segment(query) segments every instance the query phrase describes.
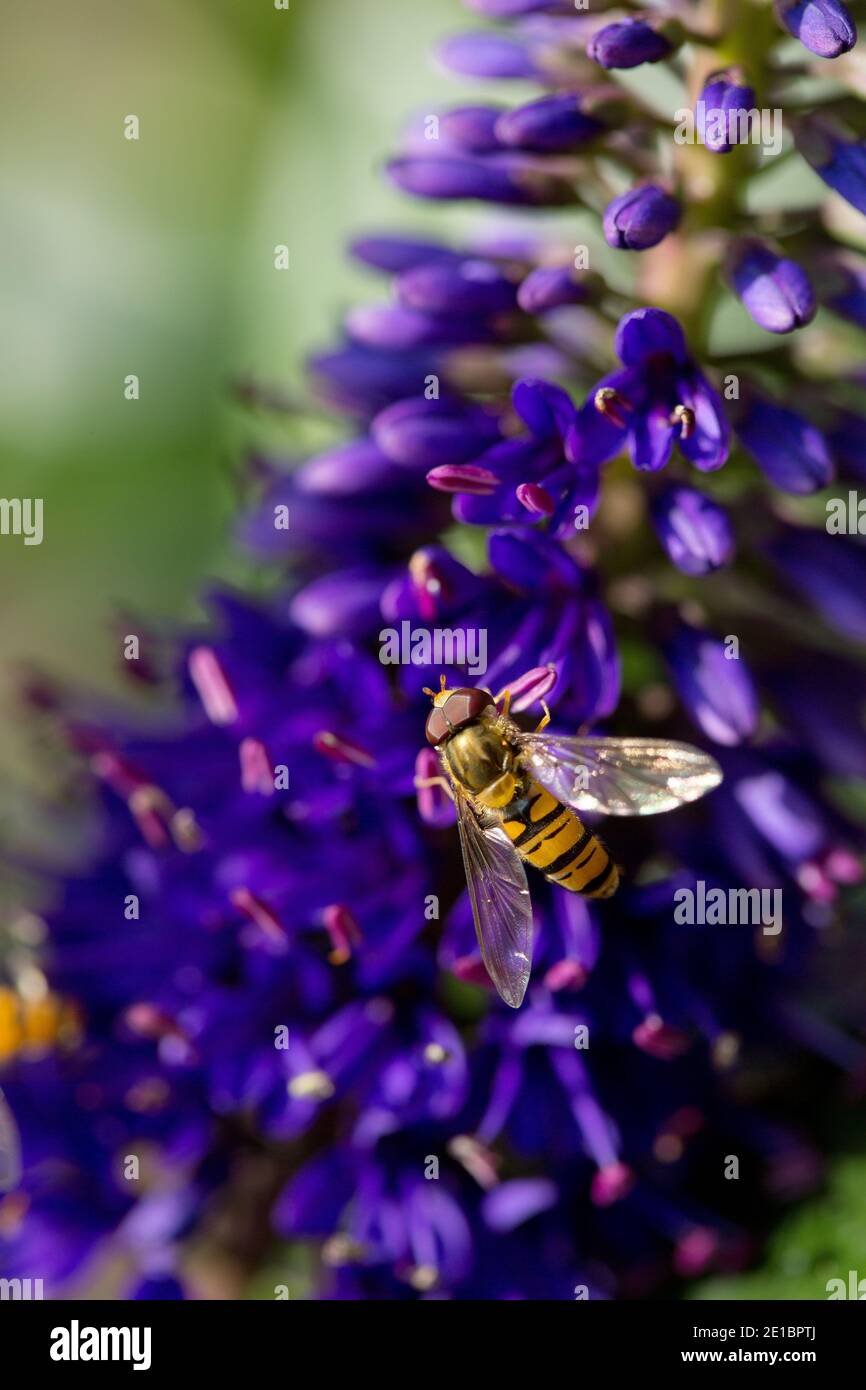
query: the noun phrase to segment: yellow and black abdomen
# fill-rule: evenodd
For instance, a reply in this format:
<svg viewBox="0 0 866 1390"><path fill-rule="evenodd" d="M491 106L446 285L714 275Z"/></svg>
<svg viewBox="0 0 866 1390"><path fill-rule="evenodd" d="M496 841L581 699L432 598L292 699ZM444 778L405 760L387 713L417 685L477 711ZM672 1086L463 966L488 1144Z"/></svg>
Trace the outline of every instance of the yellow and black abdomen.
<svg viewBox="0 0 866 1390"><path fill-rule="evenodd" d="M607 898L615 892L619 881L618 871L606 848L592 832L586 829L576 814L559 802L537 782L528 782L523 795L502 810L502 826L520 855L553 882L568 890L596 898Z"/></svg>

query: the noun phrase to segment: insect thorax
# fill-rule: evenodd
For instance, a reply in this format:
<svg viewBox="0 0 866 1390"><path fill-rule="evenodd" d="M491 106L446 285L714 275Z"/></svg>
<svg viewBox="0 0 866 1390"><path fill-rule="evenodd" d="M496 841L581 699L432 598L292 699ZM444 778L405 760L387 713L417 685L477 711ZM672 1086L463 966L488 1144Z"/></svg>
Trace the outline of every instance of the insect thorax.
<svg viewBox="0 0 866 1390"><path fill-rule="evenodd" d="M478 720L456 731L447 741L442 751L447 769L456 782L466 791L486 805L500 807L509 804L522 786L523 777L516 765L515 751L496 723Z"/></svg>

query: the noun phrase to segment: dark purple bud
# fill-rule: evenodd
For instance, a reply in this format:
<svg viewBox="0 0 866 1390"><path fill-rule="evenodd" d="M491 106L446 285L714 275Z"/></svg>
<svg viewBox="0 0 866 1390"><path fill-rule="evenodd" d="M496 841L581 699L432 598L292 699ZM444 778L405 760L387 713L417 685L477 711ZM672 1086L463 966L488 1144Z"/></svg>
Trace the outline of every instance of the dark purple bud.
<svg viewBox="0 0 866 1390"><path fill-rule="evenodd" d="M497 122L504 113L504 107L478 104L452 108L439 116L439 126L441 137L450 145L478 154L488 153L500 147L496 128Z"/></svg>
<svg viewBox="0 0 866 1390"><path fill-rule="evenodd" d="M529 314L537 314L565 305L585 302L588 296L587 288L579 282L574 271L567 267L540 267L530 272L520 285L517 296L519 307Z"/></svg>
<svg viewBox="0 0 866 1390"><path fill-rule="evenodd" d="M859 641L866 641L866 548L844 536L800 528L789 528L783 537L770 545L769 554L788 580L795 585L805 598L817 607L835 631Z"/></svg>
<svg viewBox="0 0 866 1390"><path fill-rule="evenodd" d="M816 313L816 299L810 279L804 269L794 261L779 256L768 246L756 240L739 241L733 248L728 259L727 274L732 288L756 323L768 331L781 334L788 333L809 323Z"/></svg>
<svg viewBox="0 0 866 1390"><path fill-rule="evenodd" d="M822 58L833 59L854 48L857 37L857 30L851 15L842 0L796 0L795 4L787 0L776 0L775 9L780 22L811 52Z"/></svg>
<svg viewBox="0 0 866 1390"><path fill-rule="evenodd" d="M673 486L659 493L652 506L652 518L658 535L672 563L683 572L694 577L704 576L729 562L734 552L734 539L729 519L725 511L705 495L694 489L682 486Z"/></svg>
<svg viewBox="0 0 866 1390"><path fill-rule="evenodd" d="M460 260L459 253L438 244L408 237L383 235L358 237L350 243L349 251L354 258L376 269L393 274L398 274L416 265L440 259L447 260Z"/></svg>
<svg viewBox="0 0 866 1390"><path fill-rule="evenodd" d="M490 341L495 333L488 323L468 317L456 318L452 315L424 313L400 304L363 304L351 309L345 319L346 332L356 341L369 347L397 352L439 346L449 346Z"/></svg>
<svg viewBox="0 0 866 1390"><path fill-rule="evenodd" d="M861 327L866 327L866 261L852 256L839 256L822 262L819 269L819 294L822 302L835 313Z"/></svg>
<svg viewBox="0 0 866 1390"><path fill-rule="evenodd" d="M539 75L528 44L513 36L489 30L456 34L438 46L437 55L446 68L462 76L485 78L531 78Z"/></svg>
<svg viewBox="0 0 866 1390"><path fill-rule="evenodd" d="M407 157L390 161L386 170L389 177L402 190L420 198L448 200L470 199L514 205L560 205L575 202L576 194L568 180L509 151L501 156L476 157L466 156Z"/></svg>
<svg viewBox="0 0 866 1390"><path fill-rule="evenodd" d="M403 273L397 280L396 289L401 300L408 308L434 314L453 315L479 315L494 314L512 309L516 302L516 286L491 262L480 259L469 259L459 262L437 263L417 266Z"/></svg>
<svg viewBox="0 0 866 1390"><path fill-rule="evenodd" d="M517 382L512 389L512 404L523 422L536 438L546 440L558 437L563 438L576 422L577 413L571 398L563 388L543 380L525 379Z"/></svg>
<svg viewBox="0 0 866 1390"><path fill-rule="evenodd" d="M500 19L513 18L547 10L551 7L550 0L463 0L467 8L490 17Z"/></svg>
<svg viewBox="0 0 866 1390"><path fill-rule="evenodd" d="M797 413L765 400L755 397L750 400L737 426L737 433L742 443L772 483L783 491L795 494L809 494L826 486L834 477L834 469L826 439L816 427Z"/></svg>
<svg viewBox="0 0 866 1390"><path fill-rule="evenodd" d="M590 59L607 69L635 67L644 63L661 61L672 52L672 44L649 23L640 18L632 17L608 25L599 30L590 40L587 46L587 53Z"/></svg>
<svg viewBox="0 0 866 1390"><path fill-rule="evenodd" d="M754 90L746 84L737 68L711 76L704 87L696 107L696 127L699 138L712 153L729 153L736 144L748 142L750 134L749 112L754 109L755 97Z"/></svg>
<svg viewBox="0 0 866 1390"><path fill-rule="evenodd" d="M314 581L298 592L292 599L289 610L292 621L309 634L318 638L328 638L347 633L356 633L373 627L379 619L381 594L388 575L382 568L366 565L330 573Z"/></svg>
<svg viewBox="0 0 866 1390"><path fill-rule="evenodd" d="M582 112L579 96L567 93L546 96L501 114L496 124L496 136L503 145L538 152L557 152L578 149L604 131L606 127L601 122Z"/></svg>
<svg viewBox="0 0 866 1390"><path fill-rule="evenodd" d="M814 117L796 123L794 132L797 148L828 186L838 193L860 212L866 215L866 143L857 141L846 131L836 124L821 118Z"/></svg>
<svg viewBox="0 0 866 1390"><path fill-rule="evenodd" d="M317 355L309 361L318 395L339 409L366 416L398 398L409 396L414 392L423 393L429 372L436 371L436 360L431 361L429 350L416 356L408 351L377 351L356 342L334 352Z"/></svg>
<svg viewBox="0 0 866 1390"><path fill-rule="evenodd" d="M830 440L833 455L846 476L866 482L866 419L849 412L842 412L836 422Z"/></svg>
<svg viewBox="0 0 866 1390"><path fill-rule="evenodd" d="M628 367L641 365L656 355L666 355L681 363L685 362L688 355L683 330L675 318L665 311L650 307L635 310L623 316L618 325L615 338L615 349L623 364Z"/></svg>
<svg viewBox="0 0 866 1390"><path fill-rule="evenodd" d="M758 727L759 703L753 680L746 664L726 643L690 627L682 627L677 635L666 647L665 652L684 706L699 728L711 739L724 746L734 746L749 738Z"/></svg>
<svg viewBox="0 0 866 1390"><path fill-rule="evenodd" d="M657 244L676 227L680 219L680 206L673 197L656 185L645 185L631 190L615 199L606 208L603 219L603 228L606 241L614 248L631 251L643 251Z"/></svg>
<svg viewBox="0 0 866 1390"><path fill-rule="evenodd" d="M372 436L384 453L398 463L429 468L446 463L463 463L475 457L494 442L499 435L495 418L480 408L464 409L447 400L426 400L422 397L395 402L375 417L371 425Z"/></svg>
<svg viewBox="0 0 866 1390"><path fill-rule="evenodd" d="M436 490L449 493L463 493L475 496L487 496L492 494L501 482L493 472L480 466L469 464L449 464L433 468L426 475L428 483Z"/></svg>

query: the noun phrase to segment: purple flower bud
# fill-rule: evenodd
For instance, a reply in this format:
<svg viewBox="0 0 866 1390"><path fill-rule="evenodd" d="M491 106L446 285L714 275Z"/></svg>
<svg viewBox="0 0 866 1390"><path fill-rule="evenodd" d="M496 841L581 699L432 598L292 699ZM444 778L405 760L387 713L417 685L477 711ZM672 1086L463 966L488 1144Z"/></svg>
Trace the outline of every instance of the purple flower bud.
<svg viewBox="0 0 866 1390"><path fill-rule="evenodd" d="M463 149L471 153L488 153L500 147L496 128L497 122L504 112L504 107L477 104L452 108L439 116L439 128L442 139L450 145Z"/></svg>
<svg viewBox="0 0 866 1390"><path fill-rule="evenodd" d="M437 53L439 59L449 70L462 76L507 79L538 77L538 71L528 45L516 36L489 31L462 33L452 36L439 46Z"/></svg>
<svg viewBox="0 0 866 1390"><path fill-rule="evenodd" d="M571 267L540 267L530 272L520 285L517 296L519 307L529 314L539 314L560 306L584 302L588 296L587 288L578 281Z"/></svg>
<svg viewBox="0 0 866 1390"><path fill-rule="evenodd" d="M636 67L646 62L656 62L668 56L672 50L672 46L665 37L642 18L632 17L605 26L592 37L587 46L587 55L605 69Z"/></svg>
<svg viewBox="0 0 866 1390"><path fill-rule="evenodd" d="M822 260L819 269L818 287L821 301L836 314L862 327L866 327L866 261L852 256L840 256Z"/></svg>
<svg viewBox="0 0 866 1390"><path fill-rule="evenodd" d="M546 96L501 114L496 124L496 135L501 144L536 152L554 152L575 150L590 141L606 129L601 122L582 112L579 96L566 93Z"/></svg>
<svg viewBox="0 0 866 1390"><path fill-rule="evenodd" d="M372 348L398 351L490 341L495 336L488 322L467 317L461 319L447 314L432 314L420 312L401 304L362 304L351 309L345 319L346 332L357 342Z"/></svg>
<svg viewBox="0 0 866 1390"><path fill-rule="evenodd" d="M696 107L696 126L699 138L712 153L729 153L736 144L748 141L750 132L747 117L755 102L754 90L746 84L738 70L734 69L710 76L704 87Z"/></svg>
<svg viewBox="0 0 866 1390"><path fill-rule="evenodd" d="M680 219L680 206L673 197L656 185L642 185L616 198L606 208L603 219L603 228L606 241L613 248L632 251L642 251L656 245L677 226Z"/></svg>
<svg viewBox="0 0 866 1390"><path fill-rule="evenodd" d="M866 641L866 549L861 545L844 537L800 528L789 528L783 537L769 547L770 556L790 582L817 607L835 631L859 641Z"/></svg>
<svg viewBox="0 0 866 1390"><path fill-rule="evenodd" d="M460 260L459 253L438 244L408 237L384 235L373 235L356 238L349 245L350 254L356 259L376 269L393 274L400 273L417 265L439 259L446 260Z"/></svg>
<svg viewBox="0 0 866 1390"><path fill-rule="evenodd" d="M318 395L339 409L367 416L396 399L424 391L426 377L436 367L428 351L417 356L405 351L395 352L373 351L360 344L351 344L345 348L313 357L310 364Z"/></svg>
<svg viewBox="0 0 866 1390"><path fill-rule="evenodd" d="M810 51L820 57L830 59L837 57L853 48L857 38L857 30L851 15L842 0L795 0L795 4L787 0L776 0L775 9L780 22Z"/></svg>
<svg viewBox="0 0 866 1390"><path fill-rule="evenodd" d="M488 16L499 19L514 18L550 9L550 0L464 0L467 8Z"/></svg>
<svg viewBox="0 0 866 1390"><path fill-rule="evenodd" d="M501 1183L485 1196L482 1203L483 1220L490 1229L497 1232L510 1232L539 1214L555 1206L559 1198L557 1186L552 1180L545 1178L520 1178Z"/></svg>
<svg viewBox="0 0 866 1390"><path fill-rule="evenodd" d="M838 193L860 212L866 215L866 143L857 141L839 125L822 118L813 118L796 123L794 131L797 148L828 186Z"/></svg>
<svg viewBox="0 0 866 1390"><path fill-rule="evenodd" d="M742 443L772 483L783 491L795 494L809 494L826 486L834 477L834 469L827 442L819 430L807 420L794 412L763 399L751 398L737 427L737 433Z"/></svg>
<svg viewBox="0 0 866 1390"><path fill-rule="evenodd" d="M371 428L374 439L384 453L398 463L430 468L442 463L463 463L476 456L499 437L495 418L480 408L462 409L446 399L426 400L422 397L399 401L379 413L372 422Z"/></svg>
<svg viewBox="0 0 866 1390"><path fill-rule="evenodd" d="M675 486L666 489L657 496L652 507L652 518L658 535L672 563L683 572L694 577L706 575L729 562L734 552L734 538L727 514L717 504L700 492L684 486Z"/></svg>
<svg viewBox="0 0 866 1390"><path fill-rule="evenodd" d="M396 288L401 301L409 308L427 313L459 316L494 314L513 308L516 302L516 286L491 262L480 259L468 259L460 262L439 262L413 267L398 278Z"/></svg>
<svg viewBox="0 0 866 1390"><path fill-rule="evenodd" d="M749 239L736 243L728 259L727 274L732 287L755 322L768 331L781 334L790 332L809 323L816 313L815 293L808 275L796 262L779 256L771 248L756 240Z"/></svg>
<svg viewBox="0 0 866 1390"><path fill-rule="evenodd" d="M375 624L379 617L382 588L386 576L383 570L377 567L366 565L328 573L300 590L292 599L289 610L291 618L304 631L316 637L328 637L365 630Z"/></svg>
<svg viewBox="0 0 866 1390"><path fill-rule="evenodd" d="M729 657L724 643L693 628L683 626L665 650L682 701L691 717L709 738L724 746L734 746L749 738L757 729L759 714L758 698L750 672L742 659Z"/></svg>
<svg viewBox="0 0 866 1390"><path fill-rule="evenodd" d="M387 165L387 174L399 188L420 198L450 200L470 198L509 205L560 205L575 202L575 191L567 179L510 152L499 156L480 157L449 155L430 157L407 157L394 160Z"/></svg>

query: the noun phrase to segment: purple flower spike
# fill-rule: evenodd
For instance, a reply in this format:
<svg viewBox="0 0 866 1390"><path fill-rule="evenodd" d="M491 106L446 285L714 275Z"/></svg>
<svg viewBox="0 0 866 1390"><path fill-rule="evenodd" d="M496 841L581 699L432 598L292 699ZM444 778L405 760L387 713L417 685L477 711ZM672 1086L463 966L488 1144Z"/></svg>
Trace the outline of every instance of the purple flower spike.
<svg viewBox="0 0 866 1390"><path fill-rule="evenodd" d="M652 505L652 516L656 531L672 563L684 573L696 577L708 574L729 562L734 554L734 539L728 515L712 500L692 488L677 486L663 490Z"/></svg>
<svg viewBox="0 0 866 1390"><path fill-rule="evenodd" d="M547 96L518 107L501 115L496 124L496 136L503 145L536 152L558 152L579 149L606 129L601 122L583 112L578 95L565 93Z"/></svg>
<svg viewBox="0 0 866 1390"><path fill-rule="evenodd" d="M736 144L748 142L750 132L748 113L754 108L755 92L745 81L738 69L711 75L704 87L696 107L696 127L699 137L707 149L714 153L729 153Z"/></svg>
<svg viewBox="0 0 866 1390"><path fill-rule="evenodd" d="M737 426L737 433L742 443L774 485L783 491L795 494L809 494L827 486L834 476L833 464L826 440L817 428L797 413L763 399L754 398L749 402L744 415Z"/></svg>
<svg viewBox="0 0 866 1390"><path fill-rule="evenodd" d="M634 16L605 26L592 37L587 46L587 53L590 59L607 69L635 67L647 62L657 62L667 57L672 51L672 46L668 40L645 20Z"/></svg>
<svg viewBox="0 0 866 1390"><path fill-rule="evenodd" d="M732 287L755 322L768 331L781 334L788 333L809 323L814 317L817 308L814 291L808 275L796 262L779 256L769 246L752 239L737 243L728 259L727 274Z"/></svg>
<svg viewBox="0 0 866 1390"><path fill-rule="evenodd" d="M612 201L605 210L603 224L605 239L615 249L641 251L655 246L677 226L681 216L679 204L673 197L656 185L646 185L627 192Z"/></svg>
<svg viewBox="0 0 866 1390"><path fill-rule="evenodd" d="M853 48L857 39L856 26L845 4L840 0L795 0L795 4L787 0L776 0L775 9L780 22L811 52L822 58L830 59L838 57Z"/></svg>
<svg viewBox="0 0 866 1390"><path fill-rule="evenodd" d="M729 654L726 644L691 627L683 627L665 650L682 700L688 712L707 737L724 746L735 746L750 738L757 728L759 716L758 698L750 672L742 659Z"/></svg>

